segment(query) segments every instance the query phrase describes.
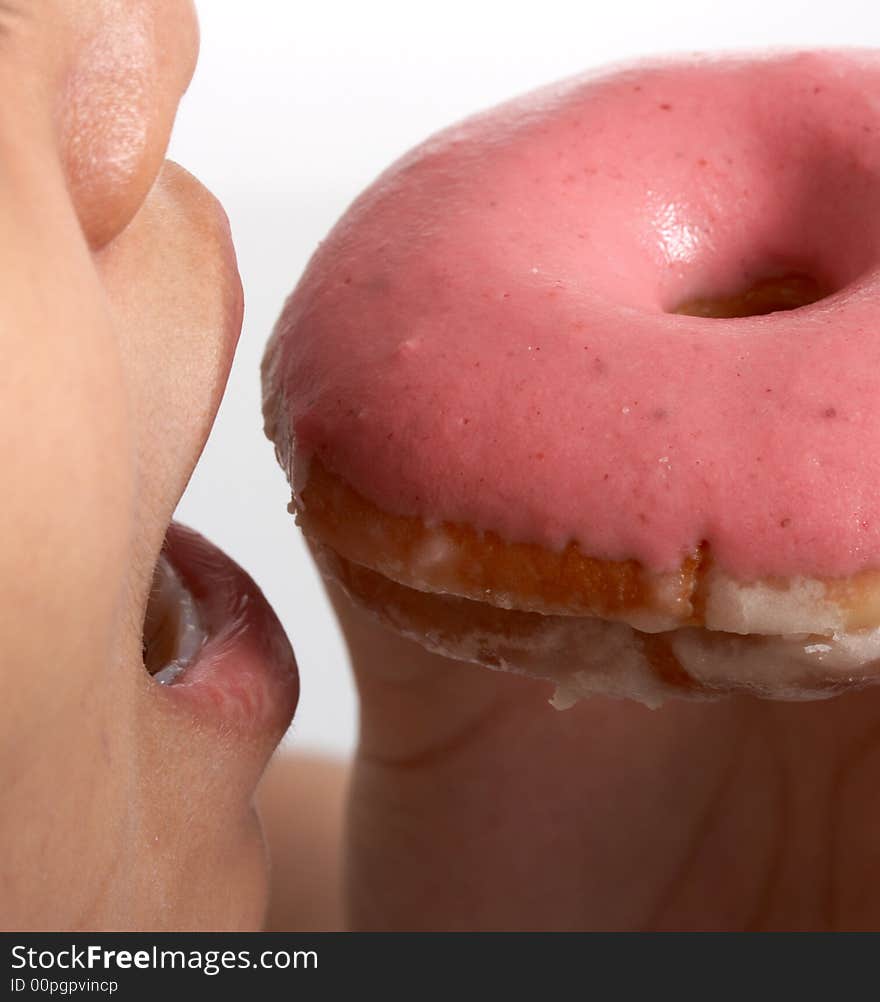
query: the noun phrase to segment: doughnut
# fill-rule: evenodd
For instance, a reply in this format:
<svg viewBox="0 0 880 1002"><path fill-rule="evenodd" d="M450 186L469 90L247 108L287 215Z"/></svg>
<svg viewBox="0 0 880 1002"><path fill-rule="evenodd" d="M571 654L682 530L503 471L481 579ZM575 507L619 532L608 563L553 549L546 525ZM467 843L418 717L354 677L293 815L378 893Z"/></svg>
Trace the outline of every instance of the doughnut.
<svg viewBox="0 0 880 1002"><path fill-rule="evenodd" d="M456 124L405 155L359 196L317 250L275 325L263 362L264 426L293 488L292 509L325 575L391 628L448 657L553 680L559 707L596 692L658 705L667 697L712 698L736 692L781 699L818 698L874 682L880 670L880 55L847 50L698 56L619 65L549 86Z"/></svg>

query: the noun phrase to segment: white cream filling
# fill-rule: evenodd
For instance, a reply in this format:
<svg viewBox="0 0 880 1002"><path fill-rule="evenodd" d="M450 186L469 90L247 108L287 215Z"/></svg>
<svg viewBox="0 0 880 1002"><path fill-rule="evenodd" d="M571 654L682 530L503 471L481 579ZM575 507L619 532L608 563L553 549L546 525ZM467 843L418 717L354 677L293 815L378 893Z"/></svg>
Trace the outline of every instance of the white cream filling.
<svg viewBox="0 0 880 1002"><path fill-rule="evenodd" d="M626 624L586 618L548 616L534 633L494 633L474 627L471 631L457 629L454 636L438 631L421 632L410 625L405 614L387 606L380 617L402 633L436 653L455 659L554 681L557 687L551 703L560 710L592 695L634 699L654 709L670 697L711 699L734 691L785 700L828 698L839 688L863 684L880 675L880 629L836 634L828 637L805 634L785 636L738 635L691 627L668 632L664 637L677 661L698 687L694 692L668 683L653 669L638 631Z"/></svg>
<svg viewBox="0 0 880 1002"><path fill-rule="evenodd" d="M764 634L776 636L805 633L834 635L844 629L844 616L840 606L828 599L826 586L819 580L799 577L778 585L759 582L744 584L716 572L710 572L707 584L707 596L705 612L705 624L707 629L742 634Z"/></svg>

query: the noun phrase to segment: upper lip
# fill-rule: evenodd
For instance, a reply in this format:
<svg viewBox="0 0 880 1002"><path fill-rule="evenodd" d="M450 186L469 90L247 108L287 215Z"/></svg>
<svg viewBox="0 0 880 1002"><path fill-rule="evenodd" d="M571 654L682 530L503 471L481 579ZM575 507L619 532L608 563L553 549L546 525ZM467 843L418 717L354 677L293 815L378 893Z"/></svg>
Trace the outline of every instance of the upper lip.
<svg viewBox="0 0 880 1002"><path fill-rule="evenodd" d="M207 636L204 644L173 685L161 688L167 699L178 701L201 719L208 719L243 735L275 733L279 740L292 718L298 698L298 677L294 655L280 622L254 581L230 558L196 532L177 523L170 524L163 552L196 602Z"/></svg>

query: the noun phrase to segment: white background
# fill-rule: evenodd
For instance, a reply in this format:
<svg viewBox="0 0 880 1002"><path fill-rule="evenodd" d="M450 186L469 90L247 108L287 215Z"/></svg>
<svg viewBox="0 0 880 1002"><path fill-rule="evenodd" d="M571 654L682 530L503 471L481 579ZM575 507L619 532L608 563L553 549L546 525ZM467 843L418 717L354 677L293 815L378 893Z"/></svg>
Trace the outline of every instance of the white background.
<svg viewBox="0 0 880 1002"><path fill-rule="evenodd" d="M302 681L301 705L288 740L298 746L346 752L356 739L356 705L343 648L317 578L286 509L289 491L261 429L259 363L263 346L283 302L313 250L349 202L394 158L438 128L523 90L610 61L660 52L795 45L880 45L880 8L875 0L693 2L689 0L638 0L503 2L448 0L444 3L251 0L201 0L202 51L195 79L181 107L170 155L192 171L218 195L229 212L245 289L246 313L241 344L214 432L176 516L222 546L256 578L277 610L295 645Z"/></svg>

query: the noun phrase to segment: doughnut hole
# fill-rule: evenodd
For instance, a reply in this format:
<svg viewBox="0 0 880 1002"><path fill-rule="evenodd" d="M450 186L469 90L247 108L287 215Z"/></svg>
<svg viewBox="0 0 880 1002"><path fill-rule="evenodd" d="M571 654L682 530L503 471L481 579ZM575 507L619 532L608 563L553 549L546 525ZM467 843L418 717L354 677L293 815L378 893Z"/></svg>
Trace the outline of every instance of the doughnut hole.
<svg viewBox="0 0 880 1002"><path fill-rule="evenodd" d="M772 313L792 310L815 303L829 295L832 290L819 280L805 273L792 272L787 274L761 279L735 295L696 297L680 304L671 312L681 315L710 318L727 319L766 315Z"/></svg>
<svg viewBox="0 0 880 1002"><path fill-rule="evenodd" d="M880 174L873 155L861 157L842 146L845 139L823 132L805 135L794 130L786 147L793 152L780 163L777 145L755 126L753 144L734 175L720 174L700 187L696 178L687 199L678 195L677 220L696 236L689 248L690 253L679 257L670 269L668 259L661 260L659 302L665 313L719 319L755 317L806 307L857 286L877 268L878 216L880 209ZM658 243L667 236L662 231Z"/></svg>
<svg viewBox="0 0 880 1002"><path fill-rule="evenodd" d="M539 130L525 115L509 136L496 136L485 162L492 165L491 202L474 223L474 244L488 232L503 250L507 272L586 296L610 309L665 315L672 324L677 313L703 318L751 317L798 309L862 286L880 264L880 133L876 129L875 89L857 74L841 74L832 54L795 53L766 60L730 60L670 68L666 63L611 77L596 87L579 83L550 93L545 100L551 125ZM877 70L869 67L868 82L875 79Z"/></svg>

